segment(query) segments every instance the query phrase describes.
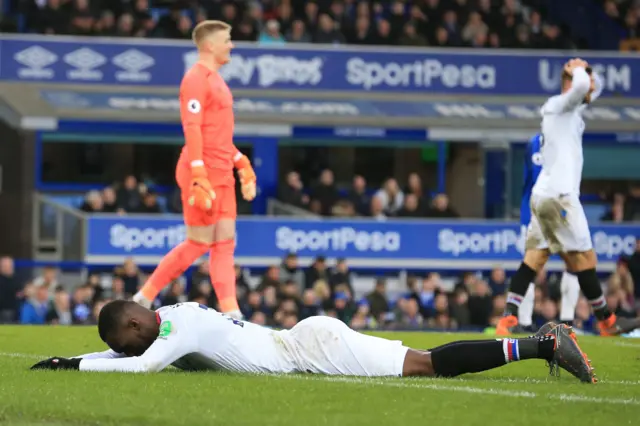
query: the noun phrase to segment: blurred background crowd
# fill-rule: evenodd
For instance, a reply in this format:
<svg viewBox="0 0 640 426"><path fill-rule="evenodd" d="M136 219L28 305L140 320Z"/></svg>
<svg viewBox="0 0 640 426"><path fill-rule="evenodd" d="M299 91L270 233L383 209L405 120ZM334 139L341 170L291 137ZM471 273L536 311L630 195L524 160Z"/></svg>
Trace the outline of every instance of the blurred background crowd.
<svg viewBox="0 0 640 426"><path fill-rule="evenodd" d="M231 1L165 0L14 0L9 2L14 13L5 18L5 30L59 34L188 39L194 25L205 19L219 19L234 25L233 39L240 41L257 41L261 43L310 43L419 46L565 49L570 48L595 48L574 28L579 24L555 22L548 17L549 2L542 0L389 0L383 1L337 0L298 1L294 0ZM637 39L639 32L640 4L635 0L585 0L575 12L575 19L596 8L615 23L620 39Z"/></svg>
<svg viewBox="0 0 640 426"><path fill-rule="evenodd" d="M298 171L291 171L286 174L279 188L277 199L285 204L306 210L317 215L346 218L359 217L370 217L376 220L384 220L388 218L434 218L444 219L461 217L449 201L447 194L434 192L425 186L419 173L411 172L405 181L392 177L386 179L381 187L369 186L365 176L355 175L350 182L341 185L337 183L331 169L323 169L316 179L311 180L309 185L305 185ZM119 214L136 213L150 214L161 213L181 213L180 191L176 188L167 194L159 194L153 188L153 184L142 183L132 174L122 180L100 190L93 190L82 196L75 197L72 204L86 213L115 213ZM599 221L615 223L640 221L640 183L630 182L627 191L611 191L598 194L599 202L606 206L603 214L598 217ZM242 203L242 198L238 196L238 200Z"/></svg>
<svg viewBox="0 0 640 426"><path fill-rule="evenodd" d="M236 265L236 282L241 309L246 318L256 323L274 327L289 328L308 316L324 315L336 317L355 329L452 330L481 330L493 326L502 315L505 307L505 295L509 282L504 270L497 265L488 276L468 271L458 278L443 278L437 273L404 277L390 276L359 280L358 288L354 288L355 274L349 270L348 259L339 259L332 269L323 257L318 257L308 269L300 268L296 254L290 254L278 265L273 265L261 276L252 275L240 266ZM103 305L111 300L130 298L144 282L147 271L143 271L130 259L112 271L92 271L83 283L68 282L55 267L44 268L41 275L27 282L16 273L12 259L4 256L0 261L0 321L27 324L94 324ZM635 254L619 261L616 269L603 284L609 306L620 316L634 316L640 312L640 238ZM187 275L173 282L155 301L155 307L191 301L217 308L217 300L210 281L207 261L201 263ZM558 319L560 297L559 276L541 271L536 278L534 325L539 326L550 320ZM588 333L593 332L596 323L585 298L581 297L576 310L576 328Z"/></svg>

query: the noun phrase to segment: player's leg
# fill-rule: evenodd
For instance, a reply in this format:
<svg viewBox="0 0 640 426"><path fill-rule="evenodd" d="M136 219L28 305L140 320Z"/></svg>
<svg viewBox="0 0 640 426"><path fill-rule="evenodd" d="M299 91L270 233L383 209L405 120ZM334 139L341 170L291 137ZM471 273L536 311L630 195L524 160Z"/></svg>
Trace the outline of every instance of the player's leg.
<svg viewBox="0 0 640 426"><path fill-rule="evenodd" d="M534 306L535 302L535 284L531 283L528 288L520 305L518 312L518 321L520 326L527 330L531 330L533 321L532 319Z"/></svg>
<svg viewBox="0 0 640 426"><path fill-rule="evenodd" d="M586 356L579 347L570 328L564 325L550 327L549 334L521 339L506 339L479 341L463 341L453 342L430 350L426 352L411 349L407 353L403 368L403 377L418 376L455 377L464 374L481 372L500 367L513 362L529 359L543 359L551 365L560 367L568 371L582 381L591 383L595 382L592 368Z"/></svg>
<svg viewBox="0 0 640 426"><path fill-rule="evenodd" d="M592 246L592 242L587 220L578 197L566 197L562 202L563 213L567 220L556 232L557 239L562 251L562 257L567 265L568 270L575 271L580 288L590 304L599 323L602 335L615 335L630 331L640 326L640 319L630 319L618 318L610 311L598 277L596 271L597 258Z"/></svg>
<svg viewBox="0 0 640 426"><path fill-rule="evenodd" d="M549 251L547 247L547 243L535 214L531 219L525 242L525 253L523 261L511 280L507 294L507 305L505 311L505 316L501 318L496 327L496 334L501 335L507 335L514 331L518 331L519 321L519 311L526 294L538 271L544 267L549 256ZM530 310L533 311L533 305Z"/></svg>
<svg viewBox="0 0 640 426"><path fill-rule="evenodd" d="M134 296L133 300L146 307L150 307L153 301L162 290L187 270L193 263L207 252L212 244L214 239L215 226L211 215L189 204L187 199L189 195L188 188L190 181L190 172L179 166L176 173L177 180L182 192L182 200L184 219L186 227L186 240L175 247L164 257L140 290Z"/></svg>
<svg viewBox="0 0 640 426"><path fill-rule="evenodd" d="M560 284L561 288L561 298L560 321L571 326L574 320L576 307L580 296L580 287L577 276L569 271L565 271L562 276Z"/></svg>
<svg viewBox="0 0 640 426"><path fill-rule="evenodd" d="M216 193L221 195L217 205L216 229L210 251L210 272L212 285L216 294L222 312L237 319L241 319L242 315L237 300L234 254L235 248L235 234L237 209L236 205L235 188L230 186L216 187Z"/></svg>

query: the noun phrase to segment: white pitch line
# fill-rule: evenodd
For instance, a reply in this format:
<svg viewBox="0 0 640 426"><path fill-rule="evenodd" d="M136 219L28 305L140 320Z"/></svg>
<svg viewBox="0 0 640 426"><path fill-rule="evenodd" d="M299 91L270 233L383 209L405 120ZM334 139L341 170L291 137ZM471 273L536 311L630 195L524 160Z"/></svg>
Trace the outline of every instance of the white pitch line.
<svg viewBox="0 0 640 426"><path fill-rule="evenodd" d="M409 381L404 381L350 377L312 376L300 375L275 375L271 377L298 380L320 381L354 384L408 388L488 395L494 395L518 398L537 398L558 399L570 402L577 402L600 403L620 405L640 405L640 400L633 398L609 398L559 393L561 394L538 394L530 391L508 390L467 386L452 386L433 382L438 379L429 378L413 379ZM487 378L486 380L498 383L514 383L543 384L548 382L537 379L497 379ZM0 352L0 357L7 357L29 359L45 359L50 356L32 354ZM640 381L600 381L599 383L630 385L639 385ZM452 379L459 383L470 383L462 379Z"/></svg>
<svg viewBox="0 0 640 426"><path fill-rule="evenodd" d="M534 392L513 390L512 391L492 388L485 388L466 386L448 386L443 384L420 383L401 381L340 377L312 376L292 376L280 375L276 377L291 379L333 382L367 385L422 389L488 395L496 395L517 398L529 398L560 399L564 401L575 402L601 403L619 405L633 405L640 406L640 400L633 398L626 399L622 398L593 397L573 394L557 393L547 393L539 394ZM424 379L427 380L438 380L436 379Z"/></svg>

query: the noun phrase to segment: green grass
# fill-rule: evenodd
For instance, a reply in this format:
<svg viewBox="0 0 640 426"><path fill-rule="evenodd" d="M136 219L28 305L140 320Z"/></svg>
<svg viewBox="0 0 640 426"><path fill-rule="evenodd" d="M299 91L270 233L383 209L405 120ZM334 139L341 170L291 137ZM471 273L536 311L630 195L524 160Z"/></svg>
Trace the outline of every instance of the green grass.
<svg viewBox="0 0 640 426"><path fill-rule="evenodd" d="M582 345L591 358L601 381L595 385L583 385L566 373L558 379L549 377L543 361L525 361L483 374L467 375L457 379L364 379L302 375L298 376L247 376L211 373L183 373L175 370L145 375L33 371L27 369L41 357L49 355L68 356L104 349L94 328L34 327L0 327L0 425L68 426L73 425L195 425L301 426L305 425L402 425L417 424L435 426L489 425L496 426L605 425L637 425L640 421L640 340L626 339L580 338ZM403 340L409 346L424 348L463 338L480 338L472 335L413 333L390 333L381 335Z"/></svg>

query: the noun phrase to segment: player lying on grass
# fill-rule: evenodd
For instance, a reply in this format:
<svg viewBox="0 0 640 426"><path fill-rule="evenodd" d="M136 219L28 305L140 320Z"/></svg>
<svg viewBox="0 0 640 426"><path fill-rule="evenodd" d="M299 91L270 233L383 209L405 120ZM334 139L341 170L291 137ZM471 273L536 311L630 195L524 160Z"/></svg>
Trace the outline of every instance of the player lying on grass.
<svg viewBox="0 0 640 426"><path fill-rule="evenodd" d="M65 369L106 372L158 372L171 365L184 370L219 370L241 373L308 373L373 377L389 376L394 377L427 376L450 377L493 369L515 361L530 359L541 359L547 361L552 369L563 368L584 382L593 383L595 379L589 360L579 347L570 327L549 323L533 337L521 339L482 340L453 342L427 351L408 348L398 342L358 333L332 317L311 317L300 322L290 330L274 330L250 323L236 320L203 305L191 302L164 307L154 312L134 302L124 301L113 301L103 307L99 316L98 330L101 338L111 349L104 352L93 353L70 359L55 357L37 363L32 369Z"/></svg>

